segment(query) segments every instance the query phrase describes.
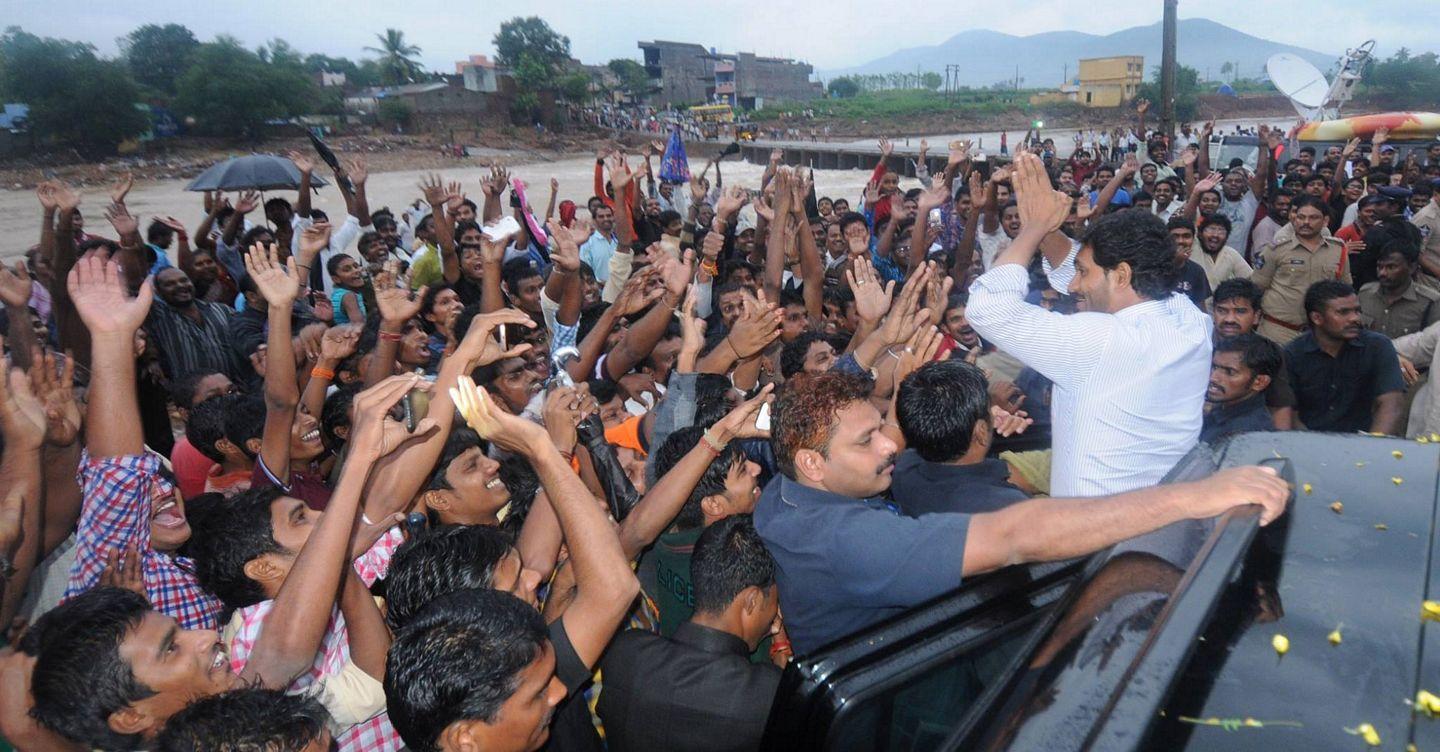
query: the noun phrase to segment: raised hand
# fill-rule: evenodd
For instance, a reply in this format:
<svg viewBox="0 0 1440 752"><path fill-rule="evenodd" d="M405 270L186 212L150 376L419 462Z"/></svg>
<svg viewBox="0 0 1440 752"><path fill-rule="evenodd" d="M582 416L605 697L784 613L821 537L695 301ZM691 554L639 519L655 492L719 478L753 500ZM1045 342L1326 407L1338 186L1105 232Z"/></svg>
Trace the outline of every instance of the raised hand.
<svg viewBox="0 0 1440 752"><path fill-rule="evenodd" d="M760 353L780 335L783 318L783 310L767 301L761 291L757 300L744 295L742 315L736 321L726 340L741 360Z"/></svg>
<svg viewBox="0 0 1440 752"><path fill-rule="evenodd" d="M335 362L342 361L354 354L357 348L362 328L361 324L356 323L337 326L327 329L320 341L320 359Z"/></svg>
<svg viewBox="0 0 1440 752"><path fill-rule="evenodd" d="M997 406L991 406L990 411L992 426L995 433L1000 436L1005 437L1021 434L1035 422L1030 418L1026 412L1017 410L1013 412L1008 411Z"/></svg>
<svg viewBox="0 0 1440 752"><path fill-rule="evenodd" d="M105 216L121 240L138 235L139 220L129 214L128 210L123 203L113 203L105 210Z"/></svg>
<svg viewBox="0 0 1440 752"><path fill-rule="evenodd" d="M355 459L366 462L372 462L393 452L412 439L421 437L434 429L436 420L428 417L420 421L413 432L407 430L404 424L389 417L392 408L412 389L428 390L431 384L414 374L389 377L356 395L352 407L352 419L347 451L347 461Z"/></svg>
<svg viewBox="0 0 1440 752"><path fill-rule="evenodd" d="M368 178L368 166L365 160L361 157L355 157L349 161L346 170L346 174L349 178L354 186L359 187L365 185Z"/></svg>
<svg viewBox="0 0 1440 752"><path fill-rule="evenodd" d="M245 191L239 198L234 207L237 213L244 215L253 211L260 205L260 194L256 191Z"/></svg>
<svg viewBox="0 0 1440 752"><path fill-rule="evenodd" d="M919 145L918 157L918 161L923 163L924 160L928 152L929 145L927 140L922 138Z"/></svg>
<svg viewBox="0 0 1440 752"><path fill-rule="evenodd" d="M46 180L37 184L36 189L36 195L43 209L47 211L53 211L58 207L58 203L56 199L56 190L54 182Z"/></svg>
<svg viewBox="0 0 1440 752"><path fill-rule="evenodd" d="M30 379L19 367L6 371L0 368L0 429L8 446L32 450L37 449L44 443L47 426L44 406L33 392Z"/></svg>
<svg viewBox="0 0 1440 752"><path fill-rule="evenodd" d="M689 187L692 203L699 204L705 200L707 191L705 186L701 180L701 176L697 174L691 176L689 183ZM717 206L717 215L719 215L719 211Z"/></svg>
<svg viewBox="0 0 1440 752"><path fill-rule="evenodd" d="M128 194L134 185L133 174L128 172L121 176L112 184L109 194L112 203L119 204L123 204Z"/></svg>
<svg viewBox="0 0 1440 752"><path fill-rule="evenodd" d="M748 201L748 196L744 190L737 186L730 186L723 194L717 202L715 207L716 217L727 220L738 212ZM703 190L699 200L703 200L704 196Z"/></svg>
<svg viewBox="0 0 1440 752"><path fill-rule="evenodd" d="M514 234L508 234L492 239L488 233L482 233L481 248L483 264L494 264L498 265L502 263L505 251L511 244ZM494 228L498 224L498 220L486 225L486 229Z"/></svg>
<svg viewBox="0 0 1440 752"><path fill-rule="evenodd" d="M462 184L458 181L453 181L448 184L445 196L445 204L447 213L453 214L458 211L466 197L463 191Z"/></svg>
<svg viewBox="0 0 1440 752"><path fill-rule="evenodd" d="M893 153L894 147L893 143L888 138L882 137L878 141L878 146L880 150L882 159L888 158Z"/></svg>
<svg viewBox="0 0 1440 752"><path fill-rule="evenodd" d="M0 302L7 307L15 307L22 308L27 306L32 293L32 282L24 261L16 261L12 271L0 264Z"/></svg>
<svg viewBox="0 0 1440 752"><path fill-rule="evenodd" d="M1348 158L1356 153L1361 143L1360 137L1352 137L1342 149L1342 157Z"/></svg>
<svg viewBox="0 0 1440 752"><path fill-rule="evenodd" d="M1148 99L1142 98L1137 100L1135 109L1138 114L1143 114L1147 112L1150 107L1150 103Z"/></svg>
<svg viewBox="0 0 1440 752"><path fill-rule="evenodd" d="M52 180L50 184L50 193L54 199L58 210L62 212L70 212L78 208L81 202L81 195L78 190L59 180Z"/></svg>
<svg viewBox="0 0 1440 752"><path fill-rule="evenodd" d="M718 441L725 443L735 439L758 438L769 438L771 432L767 429L761 430L755 426L756 420L762 406L772 401L772 393L774 389L774 383L767 383L756 396L739 404L711 427Z"/></svg>
<svg viewBox="0 0 1440 752"><path fill-rule="evenodd" d="M510 174L506 168L497 164L490 166L490 174L489 178L490 186L493 195L497 197L503 194L510 182Z"/></svg>
<svg viewBox="0 0 1440 752"><path fill-rule="evenodd" d="M277 245L272 243L268 248L257 242L244 257L245 266L248 274L261 294L272 308L288 310L298 296L300 288L300 275L293 256L284 262L280 262L280 253Z"/></svg>
<svg viewBox="0 0 1440 752"><path fill-rule="evenodd" d="M647 268L629 278L613 305L618 316L626 316L642 310L663 294L663 286L651 291L648 282L654 275L656 270L652 268Z"/></svg>
<svg viewBox="0 0 1440 752"><path fill-rule="evenodd" d="M425 198L427 203L433 207L443 205L446 198L446 191L441 178L436 172L422 176L418 186Z"/></svg>
<svg viewBox="0 0 1440 752"><path fill-rule="evenodd" d="M503 308L492 313L474 316L463 340L457 348L453 356L470 365L464 370L469 371L476 367L485 366L503 359L518 356L532 349L531 344L519 344L508 348L493 336L503 325L515 325L527 328L535 328L535 322L526 314L514 308Z"/></svg>
<svg viewBox="0 0 1440 752"><path fill-rule="evenodd" d="M142 556L138 549L138 544L133 541L122 549L118 548L111 549L106 556L106 563L100 574L99 585L103 587L114 587L124 589L148 598L148 594L145 588L142 566Z"/></svg>
<svg viewBox="0 0 1440 752"><path fill-rule="evenodd" d="M971 199L972 206L977 208L983 206L985 199L985 185L978 170L970 171L968 179L968 189Z"/></svg>
<svg viewBox="0 0 1440 752"><path fill-rule="evenodd" d="M550 187L552 193L557 193L559 186L559 182L557 178L551 177L549 181Z"/></svg>
<svg viewBox="0 0 1440 752"><path fill-rule="evenodd" d="M374 286L376 303L383 321L394 324L402 324L418 315L427 286L413 292L403 283L398 272L398 262L393 260L386 264L385 270L374 277Z"/></svg>
<svg viewBox="0 0 1440 752"><path fill-rule="evenodd" d="M1190 165L1196 161L1198 155L1198 151L1186 149L1170 164L1178 170L1182 169Z"/></svg>
<svg viewBox="0 0 1440 752"><path fill-rule="evenodd" d="M693 366L693 358L703 348L705 332L708 326L706 321L694 315L697 297L696 286L691 285L687 292L679 317L682 337L681 352L691 354Z"/></svg>
<svg viewBox="0 0 1440 752"><path fill-rule="evenodd" d="M584 402L582 389L572 386L553 387L546 396L542 410L542 422L551 441L561 452L572 452L578 440L576 426L584 417L582 406Z"/></svg>
<svg viewBox="0 0 1440 752"><path fill-rule="evenodd" d="M1382 126L1374 131L1371 140L1373 147L1378 148L1387 142L1390 132L1390 128Z"/></svg>
<svg viewBox="0 0 1440 752"><path fill-rule="evenodd" d="M309 156L294 150L290 150L286 155L302 174L302 175L311 174L314 168L314 162Z"/></svg>
<svg viewBox="0 0 1440 752"><path fill-rule="evenodd" d="M608 165L610 177L610 182L618 198L621 190L633 180L634 175L627 161L623 155L617 154L608 161Z"/></svg>
<svg viewBox="0 0 1440 752"><path fill-rule="evenodd" d="M121 278L118 263L90 255L78 260L67 276L67 290L81 318L93 336L118 335L129 338L144 323L153 299L153 278L146 277L135 298L129 297L127 287Z"/></svg>
<svg viewBox="0 0 1440 752"><path fill-rule="evenodd" d="M758 217L765 219L767 223L773 223L775 217L776 211L769 203L769 199L763 196L753 201L752 205ZM776 179L779 179L778 173Z"/></svg>
<svg viewBox="0 0 1440 752"><path fill-rule="evenodd" d="M57 374L54 352L35 347L33 351L30 380L35 396L43 405L47 425L46 440L54 446L69 446L77 439L82 419L80 410L74 395L74 358L67 354L64 360L64 371Z"/></svg>
<svg viewBox="0 0 1440 752"><path fill-rule="evenodd" d="M456 387L451 390L453 402L470 427L483 438L505 450L533 459L543 447L551 446L544 428L529 420L508 413L496 405L485 389L478 388L470 377L462 375Z"/></svg>
<svg viewBox="0 0 1440 752"><path fill-rule="evenodd" d="M948 146L949 152L947 162L950 165L957 165L969 159L969 151L971 147L971 141L964 139L951 141Z"/></svg>
<svg viewBox="0 0 1440 752"><path fill-rule="evenodd" d="M551 249L551 259L557 270L564 273L573 273L579 270L581 261L579 253L579 245L571 232L555 219L546 221L546 227L550 236L556 240Z"/></svg>
<svg viewBox="0 0 1440 752"><path fill-rule="evenodd" d="M1021 154L1016 157L1015 164L1016 172L1013 182L1022 230L1035 228L1047 233L1061 227L1068 216L1072 205L1070 196L1051 187L1044 165L1039 158L1029 154Z"/></svg>
<svg viewBox="0 0 1440 752"><path fill-rule="evenodd" d="M311 259L328 247L332 233L331 225L326 221L319 221L301 229L301 234L298 246L297 254L304 259Z"/></svg>
<svg viewBox="0 0 1440 752"><path fill-rule="evenodd" d="M667 253L658 267L666 288L678 300L683 296L686 289L693 279L694 257L694 249L685 249L682 259L676 260Z"/></svg>
<svg viewBox="0 0 1440 752"><path fill-rule="evenodd" d="M1220 182L1223 176L1217 171L1213 171L1196 183L1192 190L1192 195L1197 196L1215 188Z"/></svg>

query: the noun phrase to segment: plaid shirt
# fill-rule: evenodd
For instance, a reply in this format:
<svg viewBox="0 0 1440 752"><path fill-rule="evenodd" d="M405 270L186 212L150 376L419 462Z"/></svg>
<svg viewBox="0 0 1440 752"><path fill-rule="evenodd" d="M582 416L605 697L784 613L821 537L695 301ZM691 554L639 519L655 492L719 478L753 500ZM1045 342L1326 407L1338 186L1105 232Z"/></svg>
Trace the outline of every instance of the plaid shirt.
<svg viewBox="0 0 1440 752"><path fill-rule="evenodd" d="M112 551L124 549L133 544L142 554L141 568L147 596L155 609L176 619L183 629L217 629L222 603L202 589L194 574L191 559L155 551L150 547L152 499L173 493L173 485L159 474L160 459L152 454L91 458L87 451L80 462L78 478L83 492L83 505L76 533L77 555L71 570L65 595L68 599L96 585Z"/></svg>
<svg viewBox="0 0 1440 752"><path fill-rule="evenodd" d="M312 667L287 688L291 693L304 690L319 680L339 673L349 660L348 632L338 607L333 607L332 615L320 648ZM341 752L396 752L404 747L400 737L391 725L385 712L381 712L368 720L350 727L335 738ZM239 620L239 626L228 645L231 669L237 675L243 670L264 627L264 622L273 606L272 599L237 610L231 622ZM354 568L367 587L386 573L394 552L405 539L397 527L385 532L369 550L354 561Z"/></svg>

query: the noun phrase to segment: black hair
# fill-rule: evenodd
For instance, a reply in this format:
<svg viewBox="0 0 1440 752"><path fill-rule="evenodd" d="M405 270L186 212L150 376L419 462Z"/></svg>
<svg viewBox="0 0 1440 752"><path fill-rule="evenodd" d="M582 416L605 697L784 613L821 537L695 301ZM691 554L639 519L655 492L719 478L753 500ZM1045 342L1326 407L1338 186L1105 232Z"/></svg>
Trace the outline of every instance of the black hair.
<svg viewBox="0 0 1440 752"><path fill-rule="evenodd" d="M748 587L767 589L775 584L776 564L755 528L751 514L736 514L715 522L702 533L695 545L690 561L691 580L694 592L696 613L721 613Z"/></svg>
<svg viewBox="0 0 1440 752"><path fill-rule="evenodd" d="M431 477L427 486L428 490L448 490L452 487L445 477L448 466L462 454L472 448L479 447L483 450L484 446L477 432L466 426L461 426L453 430L446 439L439 459L432 471ZM439 520L432 516L432 521L438 524Z"/></svg>
<svg viewBox="0 0 1440 752"><path fill-rule="evenodd" d="M842 235L848 227L858 222L863 224L867 222L864 215L857 212L850 211L841 215L839 219L839 223Z"/></svg>
<svg viewBox="0 0 1440 752"><path fill-rule="evenodd" d="M1313 156L1316 154L1316 149L1312 146L1304 146L1299 149L1299 153L1307 153Z"/></svg>
<svg viewBox="0 0 1440 752"><path fill-rule="evenodd" d="M437 598L406 628L397 634L388 652L384 686L390 722L412 752L439 752L438 738L455 721L472 720L493 723L505 701L516 692L519 674L540 656L549 640L546 626L536 609L512 595L483 588L454 592Z"/></svg>
<svg viewBox="0 0 1440 752"><path fill-rule="evenodd" d="M275 197L264 201L263 208L268 211L273 206L282 206L287 209L292 209L292 207L288 200L280 197Z"/></svg>
<svg viewBox="0 0 1440 752"><path fill-rule="evenodd" d="M354 258L344 253L337 253L326 261L326 271L333 277L336 273L341 263L347 260L354 260Z"/></svg>
<svg viewBox="0 0 1440 752"><path fill-rule="evenodd" d="M241 239L240 247L242 256L250 252L251 247L256 243L258 238L262 235L270 235L273 239L275 236L275 232L265 225L257 225L245 232Z"/></svg>
<svg viewBox="0 0 1440 752"><path fill-rule="evenodd" d="M454 230L454 236L457 247L459 244L459 239L467 230L473 230L483 233L483 228L475 220L462 220L456 223Z"/></svg>
<svg viewBox="0 0 1440 752"><path fill-rule="evenodd" d="M728 377L719 374L697 373L695 377L695 412L691 424L705 428L712 426L730 412L733 407L729 398L730 392L734 388Z"/></svg>
<svg viewBox="0 0 1440 752"><path fill-rule="evenodd" d="M143 741L139 734L121 734L109 728L110 715L155 693L137 680L129 663L119 653L125 637L135 629L151 609L146 597L122 588L99 586L75 596L48 612L31 676L32 716L46 727L88 749L126 750L141 749Z"/></svg>
<svg viewBox="0 0 1440 752"><path fill-rule="evenodd" d="M1304 298L1304 309L1306 313L1307 322L1311 313L1323 313L1328 303L1332 300L1356 295L1354 288L1350 285L1340 281L1327 279L1313 283L1307 288Z"/></svg>
<svg viewBox="0 0 1440 752"><path fill-rule="evenodd" d="M577 324L577 332L576 339L577 343L583 342L590 332L599 321L610 305L602 300L586 306L582 309Z"/></svg>
<svg viewBox="0 0 1440 752"><path fill-rule="evenodd" d="M174 229L157 219L149 224L146 231L146 239L148 243L164 246L174 235Z"/></svg>
<svg viewBox="0 0 1440 752"><path fill-rule="evenodd" d="M398 228L398 225L393 215L387 211L383 210L372 213L372 225L370 226L374 227L377 233L381 230L387 228Z"/></svg>
<svg viewBox="0 0 1440 752"><path fill-rule="evenodd" d="M156 747L159 752L301 752L324 733L330 716L319 700L307 694L291 694L282 690L250 687L230 691L195 701L170 718L159 735Z"/></svg>
<svg viewBox="0 0 1440 752"><path fill-rule="evenodd" d="M1196 229L1194 221L1187 217L1177 214L1171 216L1166 223L1166 228L1167 232L1173 229L1186 229L1193 233Z"/></svg>
<svg viewBox="0 0 1440 752"><path fill-rule="evenodd" d="M613 381L606 379L592 379L587 382L590 395L595 398L598 404L603 405L608 403L614 399L618 393L618 385Z"/></svg>
<svg viewBox="0 0 1440 752"><path fill-rule="evenodd" d="M394 554L387 576L387 623L393 631L404 628L437 597L460 590L491 588L496 567L513 549L511 538L496 527L477 525L442 525L430 528L401 545Z"/></svg>
<svg viewBox="0 0 1440 752"><path fill-rule="evenodd" d="M192 446L202 454L217 463L223 461L224 456L214 445L219 440L225 438L226 417L235 403L244 398L237 395L222 395L209 398L190 410L185 426L185 436Z"/></svg>
<svg viewBox="0 0 1440 752"><path fill-rule="evenodd" d="M1198 229L1202 231L1207 227L1211 225L1217 225L1222 227L1226 230L1227 236L1233 232L1233 226L1229 218L1219 212L1215 212L1210 215L1201 219Z"/></svg>
<svg viewBox="0 0 1440 752"><path fill-rule="evenodd" d="M502 268L502 278L510 295L518 295L520 283L529 278L542 276L539 271L528 258L517 258L505 263Z"/></svg>
<svg viewBox="0 0 1440 752"><path fill-rule="evenodd" d="M181 409L189 409L195 406L194 402L200 382L211 376L220 375L226 375L218 371L201 371L184 374L179 378L171 380L168 392L172 404Z"/></svg>
<svg viewBox="0 0 1440 752"><path fill-rule="evenodd" d="M537 473L526 459L518 455L509 457L501 461L497 473L511 495L508 504L508 512L499 527L512 541L517 540L521 529L541 488L541 484Z"/></svg>
<svg viewBox="0 0 1440 752"><path fill-rule="evenodd" d="M662 227L667 226L672 223L683 219L681 215L676 211L672 210L663 210L658 216L658 222Z"/></svg>
<svg viewBox="0 0 1440 752"><path fill-rule="evenodd" d="M1324 216L1328 218L1331 214L1329 206L1323 200L1318 197L1307 194L1298 195L1292 202L1291 211L1292 218L1299 209L1308 206L1314 208Z"/></svg>
<svg viewBox="0 0 1440 752"><path fill-rule="evenodd" d="M1419 246L1405 238L1393 238L1386 241L1380 248L1374 259L1378 261L1392 254L1399 254L1407 264L1413 266L1419 262L1420 252Z"/></svg>
<svg viewBox="0 0 1440 752"><path fill-rule="evenodd" d="M1237 277L1223 281L1215 289L1213 295L1213 304L1218 305L1226 301L1239 298L1246 300L1253 309L1259 310L1264 292L1258 285L1249 279Z"/></svg>
<svg viewBox="0 0 1440 752"><path fill-rule="evenodd" d="M265 400L262 395L244 395L229 406L224 425L225 437L249 457L257 456L248 446L249 440L262 438L267 411Z"/></svg>
<svg viewBox="0 0 1440 752"><path fill-rule="evenodd" d="M1151 300L1163 299L1172 292L1178 279L1178 270L1175 265L1175 250L1164 223L1149 211L1130 209L1105 215L1087 229L1081 243L1091 247L1095 263L1102 269L1113 270L1123 261L1131 267L1131 287L1139 294Z"/></svg>
<svg viewBox="0 0 1440 752"><path fill-rule="evenodd" d="M478 207L476 203L472 200L468 198L464 198L461 202L463 206L466 206L478 214Z"/></svg>
<svg viewBox="0 0 1440 752"><path fill-rule="evenodd" d="M781 308L792 306L806 307L806 303L802 293L798 290L794 289L785 289L781 291L779 303Z"/></svg>
<svg viewBox="0 0 1440 752"><path fill-rule="evenodd" d="M361 388L360 384L342 386L326 398L323 404L320 417L320 426L322 443L330 452L338 454L346 442L346 438L339 436L339 430L343 428L348 429L351 424L350 414L354 398Z"/></svg>
<svg viewBox="0 0 1440 752"><path fill-rule="evenodd" d="M746 460L736 442L729 442L720 454L712 458L704 473L691 491L676 517L674 523L679 530L691 530L699 527L705 522L701 503L705 497L724 493L726 477L732 468ZM670 434L655 452L653 470L655 478L659 478L670 471L693 449L702 441L701 437L706 429L701 426L693 425L678 429Z"/></svg>
<svg viewBox="0 0 1440 752"><path fill-rule="evenodd" d="M192 533L188 546L194 562L196 578L205 589L219 597L228 609L236 609L255 604L267 599L262 586L246 574L244 568L247 563L267 553L285 553L284 548L274 539L271 509L274 502L285 494L277 487L267 485L240 492L223 505L191 523Z"/></svg>
<svg viewBox="0 0 1440 752"><path fill-rule="evenodd" d="M1132 203L1138 203L1142 201L1153 201L1154 199L1153 195L1147 191L1142 189L1136 191L1130 196Z"/></svg>
<svg viewBox="0 0 1440 752"><path fill-rule="evenodd" d="M968 452L976 424L989 419L988 384L983 370L960 359L949 359L925 364L905 378L900 384L896 404L896 416L907 445L928 462L950 462Z"/></svg>
<svg viewBox="0 0 1440 752"><path fill-rule="evenodd" d="M735 272L742 269L750 270L753 279L760 280L762 270L756 265L741 258L726 260L726 270L724 274L724 283L716 296L725 292L739 289L744 286L734 283L731 279ZM732 289L726 290L732 285L736 286Z"/></svg>
<svg viewBox="0 0 1440 752"><path fill-rule="evenodd" d="M1215 343L1214 352L1238 352L1242 354L1242 362L1256 376L1265 375L1273 378L1278 374L1283 366L1283 356L1279 346L1270 340L1254 333L1246 333L1223 339Z"/></svg>
<svg viewBox="0 0 1440 752"><path fill-rule="evenodd" d="M811 345L818 342L829 342L827 336L819 331L807 330L782 347L780 358L781 374L785 379L789 379L803 371L805 360Z"/></svg>
<svg viewBox="0 0 1440 752"><path fill-rule="evenodd" d="M438 327L426 317L433 312L438 295L444 290L454 290L454 286L445 282L441 282L427 287L422 298L418 316L422 326L428 334L434 334L438 331Z"/></svg>

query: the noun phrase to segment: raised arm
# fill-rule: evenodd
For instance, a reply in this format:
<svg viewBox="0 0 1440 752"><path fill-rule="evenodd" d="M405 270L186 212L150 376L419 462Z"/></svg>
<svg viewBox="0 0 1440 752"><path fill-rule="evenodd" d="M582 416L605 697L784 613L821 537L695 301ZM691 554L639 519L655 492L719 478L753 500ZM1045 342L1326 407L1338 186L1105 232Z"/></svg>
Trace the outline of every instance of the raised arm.
<svg viewBox="0 0 1440 752"><path fill-rule="evenodd" d="M366 369L365 382L367 386L377 384L394 372L404 325L418 314L427 287L423 287L416 291L409 290L408 285L398 278L398 264L393 260L387 264L386 269L374 277L375 300L381 320L376 348ZM272 348L271 357L275 357Z"/></svg>
<svg viewBox="0 0 1440 752"><path fill-rule="evenodd" d="M87 448L92 459L140 454L144 449L136 385L134 358L134 333L146 319L152 300L152 286L150 278L145 280L135 298L130 298L121 279L118 264L92 257L75 263L67 278L67 286L77 311L90 333L92 356L91 380L88 395Z"/></svg>
<svg viewBox="0 0 1440 752"><path fill-rule="evenodd" d="M708 429L700 441L650 487L619 528L620 541L627 557L634 558L654 541L673 521L719 452L733 440L751 438L769 438L769 430L761 431L755 427L755 419L762 405L769 401L774 384L766 384L757 396L736 406L723 418Z"/></svg>
<svg viewBox="0 0 1440 752"><path fill-rule="evenodd" d="M1185 519L1206 519L1223 513L1236 506L1255 504L1262 506L1261 524L1268 524L1284 512L1289 489L1272 469L1251 466L1222 470L1202 481L1153 487L1107 497L1087 499L1035 499L1014 504L1000 511L973 516L967 533L963 561L963 576L972 576L1017 563L1059 560L1078 556Z"/></svg>
<svg viewBox="0 0 1440 752"><path fill-rule="evenodd" d="M310 667L330 622L332 610L349 560L351 541L363 489L368 475L386 447L399 447L410 438L403 425L387 418L389 410L421 380L415 375L393 377L355 396L347 458L326 510L304 544L274 600L266 624L240 677L274 688L286 688L297 675ZM423 420L416 433L431 430Z"/></svg>
<svg viewBox="0 0 1440 752"><path fill-rule="evenodd" d="M683 298L686 287L693 277L693 250L685 250L683 261L677 261L666 254L655 265L665 284L665 292L644 316L627 330L605 361L606 375L613 380L617 380L650 354L663 335L671 317Z"/></svg>
<svg viewBox="0 0 1440 752"><path fill-rule="evenodd" d="M934 186L920 194L917 201L916 217L911 230L911 247L909 269L916 270L924 263L929 251L926 241L928 226L928 217L933 210L943 205L949 198L949 190L943 182L937 182Z"/></svg>
<svg viewBox="0 0 1440 752"><path fill-rule="evenodd" d="M559 185L557 179L553 177L550 180L550 192L544 219L548 223L554 216L557 204L558 189Z"/></svg>
<svg viewBox="0 0 1440 752"><path fill-rule="evenodd" d="M312 209L312 175L314 163L310 157L297 151L290 151L287 156L300 172L300 177L297 201L295 207L295 213L300 217L307 219L311 217Z"/></svg>
<svg viewBox="0 0 1440 752"><path fill-rule="evenodd" d="M264 382L266 413L259 455L264 467L284 486L289 486L291 436L300 397L291 334L291 315L294 302L299 293L301 273L293 256L282 265L278 248L275 244L266 248L257 243L245 257L247 272L267 304L267 363Z"/></svg>
<svg viewBox="0 0 1440 752"><path fill-rule="evenodd" d="M791 245L795 240L796 232L791 219L792 181L794 173L787 167L778 170L773 179L775 202L773 209L774 222L772 223L766 246L765 265L763 275L764 288L768 296L776 300L780 298L785 261Z"/></svg>
<svg viewBox="0 0 1440 752"><path fill-rule="evenodd" d="M30 368L32 351L38 346L28 304L32 291L32 283L25 261L16 261L12 270L0 265L0 300L6 313L8 326L5 336L11 350L10 356L12 365L24 369Z"/></svg>
<svg viewBox="0 0 1440 752"><path fill-rule="evenodd" d="M1211 167L1209 161L1209 144L1215 125L1213 120L1205 123L1200 132L1199 148L1195 164L1195 169L1197 181L1205 179L1211 172Z"/></svg>
<svg viewBox="0 0 1440 752"><path fill-rule="evenodd" d="M1262 124L1259 128L1260 146L1258 152L1256 172L1250 178L1250 188L1256 199L1263 202L1266 196L1270 169L1273 163L1274 152L1279 148L1283 139L1283 135L1278 129L1273 130Z"/></svg>
<svg viewBox="0 0 1440 752"><path fill-rule="evenodd" d="M481 436L501 448L525 456L538 475L564 534L577 585L575 600L562 616L564 628L580 660L593 667L631 606L640 588L619 540L601 508L540 426L496 407L484 389L479 391L467 377L458 389L457 404L469 423Z"/></svg>
<svg viewBox="0 0 1440 752"><path fill-rule="evenodd" d="M792 183L791 211L799 229L797 233L799 259L803 280L802 293L807 313L813 322L823 320L824 265L805 212L806 198L813 190L812 177L797 174Z"/></svg>

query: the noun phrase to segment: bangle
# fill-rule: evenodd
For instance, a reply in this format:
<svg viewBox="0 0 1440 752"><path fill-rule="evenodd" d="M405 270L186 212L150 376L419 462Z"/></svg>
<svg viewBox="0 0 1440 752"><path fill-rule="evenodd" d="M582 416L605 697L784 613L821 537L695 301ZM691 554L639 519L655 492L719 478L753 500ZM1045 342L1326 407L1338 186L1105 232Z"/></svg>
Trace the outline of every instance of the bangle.
<svg viewBox="0 0 1440 752"><path fill-rule="evenodd" d="M335 379L335 371L318 366L316 366L311 369L310 375L313 378L329 381Z"/></svg>
<svg viewBox="0 0 1440 752"><path fill-rule="evenodd" d="M403 338L401 334L397 332L388 332L381 330L378 334L379 339L383 341L398 342L402 341Z"/></svg>
<svg viewBox="0 0 1440 752"><path fill-rule="evenodd" d="M718 276L718 265L713 259L705 258L700 265L700 270L713 277Z"/></svg>
<svg viewBox="0 0 1440 752"><path fill-rule="evenodd" d="M701 435L702 443L712 453L718 457L723 451L726 445L713 437L711 430L707 428Z"/></svg>
<svg viewBox="0 0 1440 752"><path fill-rule="evenodd" d="M794 653L789 641L774 640L768 652L772 658L782 653Z"/></svg>

